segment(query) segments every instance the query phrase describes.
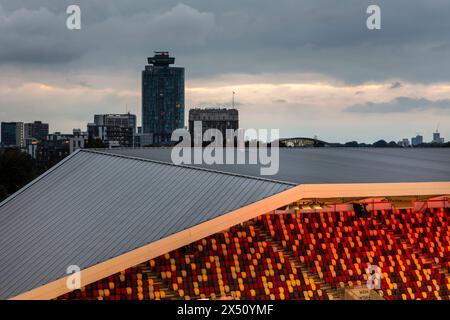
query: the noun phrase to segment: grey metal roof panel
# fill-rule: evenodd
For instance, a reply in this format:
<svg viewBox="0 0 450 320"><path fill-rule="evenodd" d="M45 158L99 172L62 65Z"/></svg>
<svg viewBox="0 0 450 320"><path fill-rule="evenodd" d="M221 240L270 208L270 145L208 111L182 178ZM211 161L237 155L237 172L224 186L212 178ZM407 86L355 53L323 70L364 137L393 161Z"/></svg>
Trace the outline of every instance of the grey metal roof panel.
<svg viewBox="0 0 450 320"><path fill-rule="evenodd" d="M450 148L321 148L299 149L280 148L279 172L273 176L261 176L279 181L286 181L298 184L336 183L385 183L408 182L431 182L450 181ZM126 155L161 161L171 162L171 148L143 148L141 149L120 149L104 150L109 153ZM261 177L259 165L191 165L205 168L249 176Z"/></svg>
<svg viewBox="0 0 450 320"><path fill-rule="evenodd" d="M260 179L248 178L230 174L226 174L94 152L80 151L0 204L0 299L9 298L63 277L69 265L77 265L84 269L147 244L288 189L294 185Z"/></svg>

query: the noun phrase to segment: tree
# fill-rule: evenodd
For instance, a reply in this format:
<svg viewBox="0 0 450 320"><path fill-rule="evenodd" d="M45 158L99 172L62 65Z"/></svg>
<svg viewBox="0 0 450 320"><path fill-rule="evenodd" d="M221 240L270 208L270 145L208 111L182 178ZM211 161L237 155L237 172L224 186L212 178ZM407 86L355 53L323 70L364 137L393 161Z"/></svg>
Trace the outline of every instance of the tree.
<svg viewBox="0 0 450 320"><path fill-rule="evenodd" d="M11 194L12 194L34 179L36 175L35 172L32 159L29 155L18 150L6 150L3 154L0 154L0 179L1 183L0 192L0 197L6 197Z"/></svg>
<svg viewBox="0 0 450 320"><path fill-rule="evenodd" d="M373 145L373 147L388 147L388 143L384 140L380 140L376 142Z"/></svg>
<svg viewBox="0 0 450 320"><path fill-rule="evenodd" d="M345 145L345 147L358 147L359 145L357 141L349 141L351 142L346 142Z"/></svg>
<svg viewBox="0 0 450 320"><path fill-rule="evenodd" d="M0 186L0 201L2 201L8 197L9 195L8 191L5 186L1 185Z"/></svg>
<svg viewBox="0 0 450 320"><path fill-rule="evenodd" d="M390 147L395 147L393 148L398 147L400 146L394 141L390 141L388 145Z"/></svg>
<svg viewBox="0 0 450 320"><path fill-rule="evenodd" d="M105 147L103 141L101 139L97 138L95 139L88 139L87 144L86 142L85 148L89 149L90 148L103 148Z"/></svg>

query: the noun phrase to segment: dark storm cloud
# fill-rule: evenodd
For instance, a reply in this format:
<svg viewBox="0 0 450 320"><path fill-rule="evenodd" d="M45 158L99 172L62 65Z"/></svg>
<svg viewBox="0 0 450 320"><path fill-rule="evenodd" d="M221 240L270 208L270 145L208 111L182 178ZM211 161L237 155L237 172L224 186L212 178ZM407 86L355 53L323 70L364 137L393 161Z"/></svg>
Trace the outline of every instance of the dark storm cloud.
<svg viewBox="0 0 450 320"><path fill-rule="evenodd" d="M407 113L417 111L421 111L433 109L438 110L450 110L450 99L436 100L431 100L424 98L397 97L393 100L388 102L382 103L378 103L368 102L364 104L359 104L351 106L345 109L348 112L354 113L369 114L399 113Z"/></svg>
<svg viewBox="0 0 450 320"><path fill-rule="evenodd" d="M170 0L140 0L126 1L80 0L75 2L81 6L83 27L81 31L68 31L65 27L65 9L72 1L50 0L3 0L0 5L0 65L28 63L52 65L55 69L69 66L78 70L113 69L131 70L141 69L146 57L156 50L171 50L177 57L177 62L187 67L187 77L208 76L227 73L296 72L313 72L326 74L351 83L397 78L417 82L450 81L450 64L446 63L450 52L449 32L450 28L450 2L437 0L423 1L418 0L376 1L382 10L382 30L370 31L365 28L366 7L374 1L349 0L345 1L317 0L255 0L223 1L195 0L182 2Z"/></svg>

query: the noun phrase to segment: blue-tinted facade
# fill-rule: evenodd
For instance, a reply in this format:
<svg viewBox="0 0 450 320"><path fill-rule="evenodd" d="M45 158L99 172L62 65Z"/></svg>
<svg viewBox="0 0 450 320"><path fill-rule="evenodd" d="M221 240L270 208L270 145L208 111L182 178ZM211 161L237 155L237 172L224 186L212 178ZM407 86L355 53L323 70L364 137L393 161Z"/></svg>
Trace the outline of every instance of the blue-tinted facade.
<svg viewBox="0 0 450 320"><path fill-rule="evenodd" d="M185 99L185 76L184 68L174 67L169 66L175 62L175 58L169 56L168 52L156 52L154 57L148 59L149 64L142 73L142 130L144 134L152 134L154 143L166 143L170 142L172 133L176 129L184 127Z"/></svg>
<svg viewBox="0 0 450 320"><path fill-rule="evenodd" d="M1 145L8 147L24 147L24 128L23 123L19 122L1 122Z"/></svg>

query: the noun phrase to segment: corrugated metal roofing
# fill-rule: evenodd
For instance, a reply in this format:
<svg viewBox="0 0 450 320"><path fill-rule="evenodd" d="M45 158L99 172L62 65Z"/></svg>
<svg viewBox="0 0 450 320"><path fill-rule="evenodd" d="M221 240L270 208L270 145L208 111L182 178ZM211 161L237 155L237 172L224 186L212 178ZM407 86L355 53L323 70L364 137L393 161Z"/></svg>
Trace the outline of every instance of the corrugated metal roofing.
<svg viewBox="0 0 450 320"><path fill-rule="evenodd" d="M279 171L275 176L264 176L268 178L281 181L287 181L298 184L337 183L386 183L409 182L433 182L450 181L450 148L334 148L294 149L280 148ZM109 153L128 155L143 158L170 162L171 148L144 148L142 149L120 149L104 150ZM197 165L206 168L250 176L260 177L260 165Z"/></svg>
<svg viewBox="0 0 450 320"><path fill-rule="evenodd" d="M79 151L5 201L0 206L0 299L6 299L66 276L66 270L69 265L77 265L84 269L239 208L291 188L290 184L214 172L88 151Z"/></svg>

